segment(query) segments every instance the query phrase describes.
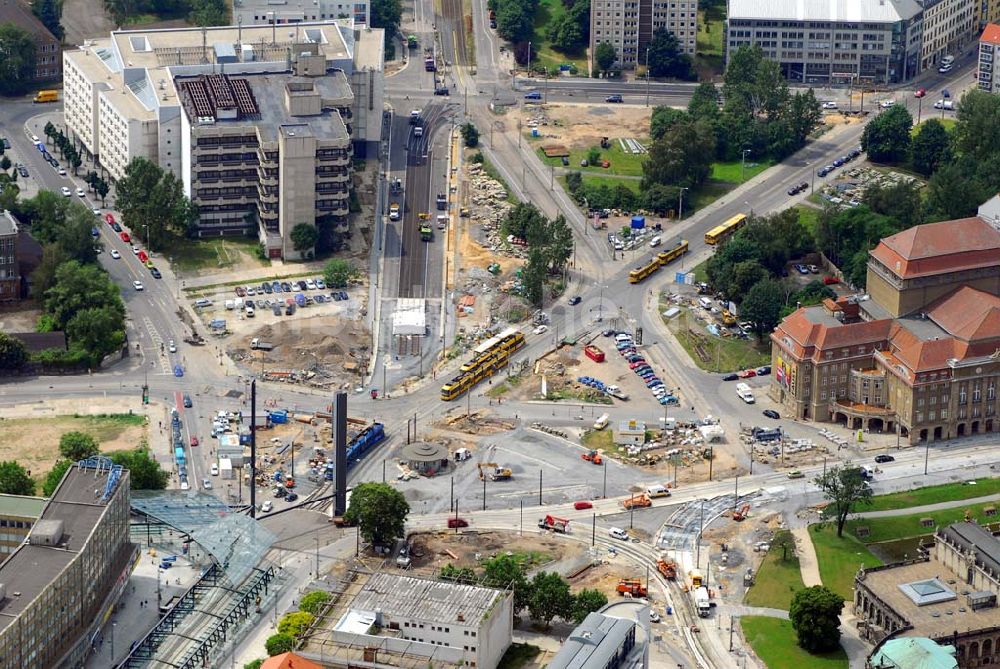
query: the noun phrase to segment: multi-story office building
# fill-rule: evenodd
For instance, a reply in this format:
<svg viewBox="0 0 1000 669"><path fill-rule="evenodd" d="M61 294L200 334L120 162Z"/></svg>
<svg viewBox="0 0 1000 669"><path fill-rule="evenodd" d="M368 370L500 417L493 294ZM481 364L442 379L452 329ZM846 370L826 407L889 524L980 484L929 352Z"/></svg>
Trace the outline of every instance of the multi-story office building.
<svg viewBox="0 0 1000 669"><path fill-rule="evenodd" d="M22 280L19 265L18 251L20 232L20 224L10 211L0 210L0 302L10 302L19 300L22 292L21 284Z"/></svg>
<svg viewBox="0 0 1000 669"><path fill-rule="evenodd" d="M23 543L41 514L47 502L46 498L27 496L0 494L0 563L19 546Z"/></svg>
<svg viewBox="0 0 1000 669"><path fill-rule="evenodd" d="M914 443L1000 430L997 389L1000 384L1000 363L994 355L1000 343L1000 232L977 217L917 226L882 240L869 256L866 294L824 301L822 305L801 308L782 321L771 335L774 371L768 394L796 418L839 422L853 429L894 432Z"/></svg>
<svg viewBox="0 0 1000 669"><path fill-rule="evenodd" d="M768 3L757 0L730 0L725 40L727 59L739 46L759 44L768 58L779 63L784 74L790 81L808 84L858 82L872 84L896 83L910 79L919 72L922 54L924 10L916 0L846 0L842 2L800 2L796 0L776 0Z"/></svg>
<svg viewBox="0 0 1000 669"><path fill-rule="evenodd" d="M35 44L35 82L58 80L62 69L61 43L32 12L30 3L23 2L19 0L0 0L0 25L10 23L29 33Z"/></svg>
<svg viewBox="0 0 1000 669"><path fill-rule="evenodd" d="M981 90L995 94L1000 93L1000 79L997 75L997 65L1000 60L1000 25L990 23L985 28L979 41L978 78L978 86ZM995 214L990 218L995 226L1000 226L1000 215ZM1000 206L995 203L991 209L995 212L1000 212Z"/></svg>
<svg viewBox="0 0 1000 669"><path fill-rule="evenodd" d="M921 61L921 70L938 67L943 57L950 54L954 55L972 40L979 29L977 14L978 0L923 0L923 27Z"/></svg>
<svg viewBox="0 0 1000 669"><path fill-rule="evenodd" d="M695 54L697 34L697 0L591 0L590 53L594 55L597 45L606 42L615 47L616 65L624 69L635 69L637 65L645 65L646 52L654 32L661 27L665 28L676 36L683 52L691 55Z"/></svg>
<svg viewBox="0 0 1000 669"><path fill-rule="evenodd" d="M182 101L181 145L182 176L189 196L199 208L202 235L246 230L248 217L259 221L260 236L270 257L296 257L290 237L291 229L299 223L315 224L322 219L337 227L347 225L352 154L351 136L344 120L350 121L353 98L346 76L340 71L317 77L308 77L308 59L301 54L292 74L235 76L226 74L179 77L174 81ZM321 55L316 57L317 72L324 73Z"/></svg>
<svg viewBox="0 0 1000 669"><path fill-rule="evenodd" d="M123 591L138 554L136 546L129 541L129 472L103 458L94 458L70 467L24 542L0 566L0 667L81 667L91 647L91 639L104 622Z"/></svg>
<svg viewBox="0 0 1000 669"><path fill-rule="evenodd" d="M233 22L246 25L275 23L279 25L296 23L343 19L352 19L356 25L369 25L370 0L284 0L277 2L270 0L235 0L233 8Z"/></svg>
<svg viewBox="0 0 1000 669"><path fill-rule="evenodd" d="M108 40L95 40L64 54L65 119L72 133L115 179L121 178L130 160L141 155L183 179L187 193L202 207L201 235L241 232L258 235L271 253L285 255L292 249L288 236L293 225L329 216L338 225L347 221L342 188L349 183L351 161L344 150L363 157L380 146L383 110L383 30L359 29L349 20L297 24L279 29L274 25L113 32ZM284 145L288 160L312 149L313 172L304 162L277 163ZM283 126L301 126L301 134L278 132Z"/></svg>

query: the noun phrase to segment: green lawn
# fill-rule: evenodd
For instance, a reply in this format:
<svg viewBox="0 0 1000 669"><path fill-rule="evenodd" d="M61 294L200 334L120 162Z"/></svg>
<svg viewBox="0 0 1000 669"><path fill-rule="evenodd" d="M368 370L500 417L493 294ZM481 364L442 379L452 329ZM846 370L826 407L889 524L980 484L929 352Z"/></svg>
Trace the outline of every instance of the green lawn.
<svg viewBox="0 0 1000 669"><path fill-rule="evenodd" d="M713 163L710 178L715 181L736 184L740 184L754 177L775 164L772 159L768 159L761 162L748 160L744 171L742 161L722 162Z"/></svg>
<svg viewBox="0 0 1000 669"><path fill-rule="evenodd" d="M614 450L613 435L611 428L606 428L603 430L589 430L584 433L581 441L583 446L592 450L602 450L606 452Z"/></svg>
<svg viewBox="0 0 1000 669"><path fill-rule="evenodd" d="M175 239L171 241L168 248L162 252L158 249L155 256L168 258L175 271L190 272L206 269L217 269L237 266L243 269L268 265L256 257L257 239L249 237L226 237L224 238L198 239Z"/></svg>
<svg viewBox="0 0 1000 669"><path fill-rule="evenodd" d="M1000 479L983 478L976 479L974 485L965 482L951 483L926 487L874 497L872 505L864 510L876 511L901 509L945 502L980 497L1000 493Z"/></svg>
<svg viewBox="0 0 1000 669"><path fill-rule="evenodd" d="M745 604L752 606L767 607L787 610L795 591L805 587L802 581L798 557L790 554L787 559L782 559L782 550L775 545L769 551L761 565L757 574L754 585L750 587L745 597Z"/></svg>
<svg viewBox="0 0 1000 669"><path fill-rule="evenodd" d="M695 281L701 283L708 283L707 268L709 258L704 261L692 269L695 275Z"/></svg>
<svg viewBox="0 0 1000 669"><path fill-rule="evenodd" d="M821 212L817 208L806 205L798 205L794 208L799 212L799 221L808 231L812 238L815 234L818 223L818 219Z"/></svg>
<svg viewBox="0 0 1000 669"><path fill-rule="evenodd" d="M726 2L715 1L699 2L698 21L699 29L696 42L695 66L701 81L708 81L721 74L724 70L723 55L723 35L725 23Z"/></svg>
<svg viewBox="0 0 1000 669"><path fill-rule="evenodd" d="M836 527L834 523L811 524L809 531L817 556L821 580L824 585L844 597L846 601L853 601L853 583L855 574L860 566L879 566L883 563L875 556L845 528L843 539L836 536ZM770 669L775 669L769 664Z"/></svg>
<svg viewBox="0 0 1000 669"><path fill-rule="evenodd" d="M949 133L953 130L956 123L955 117L946 116L941 119L940 111L931 108L931 113L924 113L922 119L921 123L912 127L910 133L913 138L917 133L921 125L931 118L933 118L939 121Z"/></svg>
<svg viewBox="0 0 1000 669"><path fill-rule="evenodd" d="M538 647L532 645L521 643L513 643L507 649L500 661L497 669L519 669L533 663L533 661L540 651Z"/></svg>
<svg viewBox="0 0 1000 669"><path fill-rule="evenodd" d="M846 653L842 648L825 654L811 654L798 646L795 633L790 621L775 618L756 616L744 616L739 619L745 637L757 655L769 669L802 669L807 666L811 669L847 669L849 665Z"/></svg>
<svg viewBox="0 0 1000 669"><path fill-rule="evenodd" d="M983 524L996 521L996 517L989 517L983 511L984 504L965 507L958 507L939 511L927 512L895 517L849 520L845 528L845 537L849 532L852 537L856 536L856 529L860 526L869 528L869 535L863 539L866 543L883 542L931 534L936 526L943 526L964 520L967 509L971 518ZM920 521L925 518L932 518L932 526L924 527Z"/></svg>
<svg viewBox="0 0 1000 669"><path fill-rule="evenodd" d="M581 167L581 160L586 158L590 147L572 150L570 152L568 169L578 170L583 174L595 173L595 174L623 176L643 176L643 170L642 165L649 154L634 154L624 152L616 139L612 138L608 149L600 149L599 145L594 146L600 150L602 160L608 160L610 164L609 168L604 168L599 165L593 166ZM539 145L537 152L543 163L559 168L563 166L561 158L547 158ZM645 146L649 146L649 140L645 138L635 138Z"/></svg>
<svg viewBox="0 0 1000 669"><path fill-rule="evenodd" d="M665 322L692 359L701 369L713 372L728 372L770 364L770 347L766 344L758 344L755 338L744 340L733 337L722 338L711 335L702 323L696 322L689 310L682 310L681 314Z"/></svg>
<svg viewBox="0 0 1000 669"><path fill-rule="evenodd" d="M534 19L534 37L532 41L533 59L550 71L557 68L563 64L569 64L575 66L581 74L586 75L588 71L588 65L584 48L577 54L564 54L554 50L546 35L547 25L566 14L566 9L561 0L540 0Z"/></svg>

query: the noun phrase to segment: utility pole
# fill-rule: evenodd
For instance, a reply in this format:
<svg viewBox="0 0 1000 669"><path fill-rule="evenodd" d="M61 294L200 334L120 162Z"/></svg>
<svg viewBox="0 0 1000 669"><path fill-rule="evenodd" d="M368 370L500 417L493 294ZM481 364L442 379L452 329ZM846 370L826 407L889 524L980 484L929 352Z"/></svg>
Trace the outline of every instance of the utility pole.
<svg viewBox="0 0 1000 669"><path fill-rule="evenodd" d="M540 507L542 504L542 494L543 476L543 472L540 468L539 475L539 492L538 503Z"/></svg>
<svg viewBox="0 0 1000 669"><path fill-rule="evenodd" d="M649 108L650 96L650 80L649 59L650 49L647 45L646 54L646 95L645 106Z"/></svg>
<svg viewBox="0 0 1000 669"><path fill-rule="evenodd" d="M317 532L317 536L315 538L316 545L315 558L316 567L315 568L315 575L318 580L319 576L319 537Z"/></svg>
<svg viewBox="0 0 1000 669"><path fill-rule="evenodd" d="M482 510L485 511L486 509L486 476L484 473L483 478L483 501Z"/></svg>
<svg viewBox="0 0 1000 669"><path fill-rule="evenodd" d="M709 471L708 480L711 481L713 474L714 452L714 447L709 447Z"/></svg>
<svg viewBox="0 0 1000 669"><path fill-rule="evenodd" d="M596 512L592 516L592 548L596 543Z"/></svg>
<svg viewBox="0 0 1000 669"><path fill-rule="evenodd" d="M738 474L735 478L734 506L733 507L734 513L737 509L738 501L739 497L738 490L738 481L739 477Z"/></svg>
<svg viewBox="0 0 1000 669"><path fill-rule="evenodd" d="M520 508L519 531L519 535L523 535L523 499L520 499Z"/></svg>
<svg viewBox="0 0 1000 669"><path fill-rule="evenodd" d="M741 173L741 183L745 182L745 161L747 153L749 153L752 151L749 149L742 149Z"/></svg>
<svg viewBox="0 0 1000 669"><path fill-rule="evenodd" d="M602 463L603 473L603 478L602 499L604 499L608 496L606 495L607 485L607 477L608 459L604 458Z"/></svg>
<svg viewBox="0 0 1000 669"><path fill-rule="evenodd" d="M700 551L704 520L704 508L705 500L702 498L701 508L699 530L696 547L696 568L700 568Z"/></svg>
<svg viewBox="0 0 1000 669"><path fill-rule="evenodd" d="M925 443L925 454L924 473L925 477L928 473L929 455L929 447L930 441L928 438Z"/></svg>

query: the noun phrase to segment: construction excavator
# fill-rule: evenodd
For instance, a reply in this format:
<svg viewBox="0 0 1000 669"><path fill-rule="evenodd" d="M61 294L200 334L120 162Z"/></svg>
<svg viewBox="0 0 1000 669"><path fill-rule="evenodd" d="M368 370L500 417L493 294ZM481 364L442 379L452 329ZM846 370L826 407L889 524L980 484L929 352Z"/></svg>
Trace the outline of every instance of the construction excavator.
<svg viewBox="0 0 1000 669"><path fill-rule="evenodd" d="M739 509L733 511L732 518L735 521L740 522L746 519L749 513L751 505L747 503L742 505Z"/></svg>
<svg viewBox="0 0 1000 669"><path fill-rule="evenodd" d="M658 570L663 577L669 580L676 580L677 572L677 566L675 561L671 560L658 559L656 564Z"/></svg>
<svg viewBox="0 0 1000 669"><path fill-rule="evenodd" d="M507 467L499 465L493 462L478 463L479 477L481 481L488 475L492 481L510 480L512 477L512 470Z"/></svg>

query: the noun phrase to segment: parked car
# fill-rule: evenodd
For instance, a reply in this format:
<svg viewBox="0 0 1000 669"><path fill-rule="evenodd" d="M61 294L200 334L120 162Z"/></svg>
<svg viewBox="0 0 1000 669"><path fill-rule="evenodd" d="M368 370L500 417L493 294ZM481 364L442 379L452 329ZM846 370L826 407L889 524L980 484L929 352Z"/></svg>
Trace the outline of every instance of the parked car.
<svg viewBox="0 0 1000 669"><path fill-rule="evenodd" d="M724 376L722 378L723 381L733 381L738 380L739 376L735 373L731 373Z"/></svg>
<svg viewBox="0 0 1000 669"><path fill-rule="evenodd" d="M593 507L592 503L588 501L576 501L574 504L574 510L583 510L592 509Z"/></svg>
<svg viewBox="0 0 1000 669"><path fill-rule="evenodd" d="M954 104L952 100L948 100L940 99L934 103L934 108L936 109L948 111L953 111L954 107Z"/></svg>
<svg viewBox="0 0 1000 669"><path fill-rule="evenodd" d="M579 296L574 296L569 299L569 303L572 307L578 304L582 301L582 298Z"/></svg>
<svg viewBox="0 0 1000 669"><path fill-rule="evenodd" d="M770 409L766 409L761 413L765 416L772 419L780 419L780 415L777 411Z"/></svg>
<svg viewBox="0 0 1000 669"><path fill-rule="evenodd" d="M823 282L826 285L834 285L840 283L840 280L837 278L832 276L824 277Z"/></svg>
<svg viewBox="0 0 1000 669"><path fill-rule="evenodd" d="M890 99L884 100L879 103L880 108L887 109L893 107L895 104L895 100Z"/></svg>
<svg viewBox="0 0 1000 669"><path fill-rule="evenodd" d="M468 522L464 519L460 517L449 517L447 520L447 527L450 529L456 529L461 528L468 527Z"/></svg>
<svg viewBox="0 0 1000 669"><path fill-rule="evenodd" d="M925 96L927 92L925 88L922 87L917 89L914 93L914 97L919 98L921 98Z"/></svg>
<svg viewBox="0 0 1000 669"><path fill-rule="evenodd" d="M273 510L273 503L269 500L267 500L262 503L261 508L261 512L267 513Z"/></svg>
<svg viewBox="0 0 1000 669"><path fill-rule="evenodd" d="M887 454L880 454L874 457L874 461L877 463L885 463L892 462L896 459L892 456Z"/></svg>
<svg viewBox="0 0 1000 669"><path fill-rule="evenodd" d="M541 93L537 91L533 91L525 94L524 99L526 100L530 100L534 101L543 99Z"/></svg>
<svg viewBox="0 0 1000 669"><path fill-rule="evenodd" d="M121 240L126 243L130 243L131 239L130 235L126 232L122 231L120 235Z"/></svg>
<svg viewBox="0 0 1000 669"><path fill-rule="evenodd" d="M144 287L141 281L135 280L132 282L133 288L137 291L143 291Z"/></svg>
<svg viewBox="0 0 1000 669"><path fill-rule="evenodd" d="M827 110L836 110L838 107L837 103L832 101L827 101L822 104L822 109Z"/></svg>
<svg viewBox="0 0 1000 669"><path fill-rule="evenodd" d="M151 275L156 279L161 279L162 275L158 269L154 267L151 267L150 270Z"/></svg>
<svg viewBox="0 0 1000 669"><path fill-rule="evenodd" d="M623 103L623 99L622 95L616 94L606 97L606 103Z"/></svg>

